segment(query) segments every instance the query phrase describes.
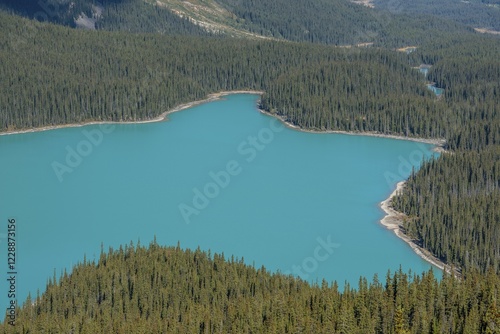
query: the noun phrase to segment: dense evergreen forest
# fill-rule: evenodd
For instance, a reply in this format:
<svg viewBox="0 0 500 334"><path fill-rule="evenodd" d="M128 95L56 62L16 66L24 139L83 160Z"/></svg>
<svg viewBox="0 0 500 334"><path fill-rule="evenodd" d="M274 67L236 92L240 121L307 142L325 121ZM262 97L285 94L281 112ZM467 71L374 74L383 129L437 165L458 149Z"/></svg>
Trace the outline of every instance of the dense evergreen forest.
<svg viewBox="0 0 500 334"><path fill-rule="evenodd" d="M213 38L207 40L194 37L173 37L147 34L133 35L121 32L116 33L80 31L47 24L29 23L4 15L0 28L9 33L0 36L1 79L0 105L4 106L0 115L0 129L9 130L94 120L129 121L152 118L181 103L203 98L213 91L240 89L265 89L281 110L287 109L291 97L293 104L308 102L314 92L307 91L304 95L288 91L280 101L277 95L283 82L291 82L297 74L304 73L304 79L291 88L314 87L320 88L327 82L336 82L327 92L342 99L334 116L338 119L356 120L369 113L390 123L383 132L403 132L416 118L411 110L405 118L391 104L402 106L401 110L410 109L413 99L432 106L436 101L431 92L426 89L422 77L408 65L404 54L382 49L352 49L293 43ZM368 100L366 108L357 110L343 106L355 106L361 101L367 101L367 97L389 107L382 108ZM322 101L317 100L309 115L313 118ZM323 68L323 78L312 75L319 66ZM300 125L310 117L291 120ZM262 106L268 110L269 98L264 98ZM347 123L341 129L354 129L353 124ZM416 131L410 128L407 135L417 135ZM386 95L389 91L396 100L391 101Z"/></svg>
<svg viewBox="0 0 500 334"><path fill-rule="evenodd" d="M380 31L383 27L383 22L378 21L367 9L344 0L327 0L311 1L289 0L266 1L256 0L243 1L235 0L218 0L231 12L237 15L240 24L246 29L262 35L296 41L305 41L329 44L345 44L371 42L371 36L362 33Z"/></svg>
<svg viewBox="0 0 500 334"><path fill-rule="evenodd" d="M88 29L111 30L109 31L121 30L129 32L138 32L159 33L173 35L191 35L206 36L210 33L186 19L181 18L164 7L147 3L142 0L76 0L72 1L48 0L41 0L36 2L29 0L0 0L0 9L1 9L43 22L49 22L76 28L78 24L78 18L85 16L91 19L91 23Z"/></svg>
<svg viewBox="0 0 500 334"><path fill-rule="evenodd" d="M165 8L157 5L149 4L141 0L133 0L115 1L109 0L101 3L103 10L100 17L96 23L96 29L102 30L136 32L157 33L173 35L186 35L207 36L211 34L206 30L192 23L187 19L181 18Z"/></svg>
<svg viewBox="0 0 500 334"><path fill-rule="evenodd" d="M498 204L500 199L500 64L497 59L500 54L500 43L478 44L474 47L451 43L431 56L423 56L424 61L434 64L429 73L428 79L437 83L437 86L445 88L445 93L440 103L444 104L444 108L440 112L448 111L450 134L446 137L451 154L445 154L435 161L428 162L415 174L410 177L407 188L395 202L395 208L410 216L405 225L408 232L420 244L446 262L455 264L465 270L473 268L486 272L490 268L500 273L500 213ZM421 56L430 50L417 51Z"/></svg>
<svg viewBox="0 0 500 334"><path fill-rule="evenodd" d="M236 259L227 259L222 255L211 255L201 251L182 250L179 246L166 248L153 243L148 248L132 245L101 254L98 264L86 261L74 267L71 274L64 273L58 281L55 277L48 282L46 293L29 299L19 310L15 327L4 323L0 328L1 333L257 333L357 333L362 334L459 333L497 333L500 325L500 277L490 272L483 276L471 272L461 280L447 276L438 281L430 271L419 276L401 272L389 273L382 279L375 276L371 283L361 278L357 287L346 286L341 292L335 283L329 284L324 281L319 285L312 286L296 277L268 273L264 268L253 268Z"/></svg>
<svg viewBox="0 0 500 334"><path fill-rule="evenodd" d="M420 241L421 245L448 263L460 264L464 270L477 268L484 272L490 268L499 273L500 249L498 245L500 238L500 190L499 186L500 174L500 146L493 145L481 151L457 151L452 154L444 154L440 158L425 165L418 173L411 176L408 182L408 190L401 196L397 197L394 204L398 210L407 213L408 217L405 226L406 233Z"/></svg>
<svg viewBox="0 0 500 334"><path fill-rule="evenodd" d="M408 15L400 13L400 7L405 7L403 3L395 2L383 10L371 9L343 0L318 0L314 1L288 0L267 1L257 0L242 1L238 0L217 0L238 17L238 22L246 29L263 35L295 41L340 45L346 45L362 43L373 43L378 46L393 47L404 45L420 45L433 39L443 37L451 33L455 34L460 33L469 34L471 30L454 22L436 18L430 15Z"/></svg>
<svg viewBox="0 0 500 334"><path fill-rule="evenodd" d="M291 0L266 1L262 0L241 1L231 0L214 0L198 1L194 0L188 3L199 6L208 3L227 9L230 16L216 21L234 29L280 39L302 42L341 45L351 45L361 43L373 43L380 46L393 47L404 45L420 45L436 38L446 38L451 34L471 34L473 30L457 23L437 18L430 15L408 15L400 13L405 4L397 3L386 9L369 9L345 0L317 0L313 1ZM92 20L89 28L114 31L118 30L130 32L154 32L166 34L195 35L206 35L210 34L227 35L227 31L221 30L207 31L185 18L180 18L171 11L180 0L164 0L160 1L146 0L75 0L71 1L51 0L42 0L35 2L28 0L0 0L0 8L41 21L76 27L78 18L84 15ZM188 6L189 10L186 16L191 17L196 16L196 7Z"/></svg>
<svg viewBox="0 0 500 334"><path fill-rule="evenodd" d="M500 1L496 0L475 0L467 1L445 0L436 1L425 0L421 1L397 1L400 13L411 14L424 14L437 16L448 19L477 28L486 28L498 31L500 30ZM394 0L374 0L375 7L382 9L387 8L389 9L394 6Z"/></svg>

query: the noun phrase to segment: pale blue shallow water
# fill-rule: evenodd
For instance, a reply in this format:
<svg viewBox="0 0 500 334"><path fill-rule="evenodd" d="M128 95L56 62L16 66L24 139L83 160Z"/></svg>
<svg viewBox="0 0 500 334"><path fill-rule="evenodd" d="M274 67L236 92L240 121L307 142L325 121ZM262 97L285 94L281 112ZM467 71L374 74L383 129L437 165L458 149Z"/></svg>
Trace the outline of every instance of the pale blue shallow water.
<svg viewBox="0 0 500 334"><path fill-rule="evenodd" d="M444 89L443 88L439 88L434 85L436 84L428 84L427 87L430 90L437 96L439 96L443 94L444 93Z"/></svg>
<svg viewBox="0 0 500 334"><path fill-rule="evenodd" d="M361 274L371 279L376 272L383 277L389 269L422 272L431 267L414 253L409 246L378 223L384 215L378 204L394 190L396 182L409 176L411 165L418 167L421 159L432 155L431 146L408 141L350 135L305 133L282 127L280 122L256 111L257 95L230 95L223 100L205 104L171 115L168 122L101 127L96 125L16 135L0 136L0 233L7 233L7 218L14 217L17 222L16 292L20 303L30 293L43 292L48 278L61 273L83 259L98 260L102 242L105 250L140 240L145 246L156 236L158 244L175 246L179 240L182 248L199 248L238 257L258 267L263 265L271 271L292 272L310 281L337 280L342 287L345 281L356 285ZM6 235L1 235L0 272L7 278ZM0 305L3 309L8 304L6 279L0 286ZM83 156L66 159L72 149ZM218 184L214 180L214 174L218 174ZM85 135L91 135L94 144Z"/></svg>

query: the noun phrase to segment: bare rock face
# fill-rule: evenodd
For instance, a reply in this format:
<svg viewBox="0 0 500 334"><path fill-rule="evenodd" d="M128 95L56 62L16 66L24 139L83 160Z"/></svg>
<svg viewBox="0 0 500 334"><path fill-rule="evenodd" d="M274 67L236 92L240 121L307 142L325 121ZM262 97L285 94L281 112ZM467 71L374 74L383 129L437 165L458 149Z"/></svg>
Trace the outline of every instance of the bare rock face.
<svg viewBox="0 0 500 334"><path fill-rule="evenodd" d="M81 13L75 21L77 28L91 30L95 30L96 28L96 22L102 17L103 7L99 5L93 5L92 8L92 13L93 11L92 17L88 17L85 13Z"/></svg>

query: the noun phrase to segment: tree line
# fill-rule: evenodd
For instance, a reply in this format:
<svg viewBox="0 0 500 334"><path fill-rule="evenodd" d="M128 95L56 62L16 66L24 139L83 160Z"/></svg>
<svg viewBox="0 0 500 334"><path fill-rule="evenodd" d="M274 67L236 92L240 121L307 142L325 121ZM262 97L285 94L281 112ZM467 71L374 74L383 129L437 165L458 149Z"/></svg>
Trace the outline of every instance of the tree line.
<svg viewBox="0 0 500 334"><path fill-rule="evenodd" d="M151 34L132 34L121 32L95 32L72 30L63 27L26 21L3 14L1 26L6 33L1 35L0 66L0 129L9 130L97 120L130 121L152 118L179 104L203 98L210 93L222 90L245 89L259 89L268 92L262 102L266 111L276 107L295 113L295 109L288 108L288 104L313 106L314 110L307 111L292 121L300 125L321 110L328 112L335 96L341 99L336 118L360 119L368 113L396 119L399 106L410 107L412 99L427 104L434 104L432 94L426 90L418 73L409 67L403 55L382 49L350 49L298 43L228 39L212 37L208 40L197 37L176 37ZM402 127L408 128L408 119L397 126L390 126L385 131L403 131ZM314 87L315 91L307 91L303 94L294 95L294 91L307 89L303 87ZM282 92L287 82L294 82L293 91ZM359 101L365 100L364 108L356 111ZM391 101L385 94L392 91L395 100ZM326 81L336 83L324 90ZM368 72L371 78L365 81L363 72ZM330 100L326 102L321 100L327 93ZM303 76L303 81L297 81L296 75ZM353 128L352 124L346 124L342 128ZM414 135L416 131L408 130L408 135Z"/></svg>
<svg viewBox="0 0 500 334"><path fill-rule="evenodd" d="M408 216L405 226L406 232L419 244L447 263L452 264L464 270L478 270L484 273L490 269L499 274L500 254L500 218L498 209L500 201L500 66L497 60L500 50L500 43L494 40L489 43L479 40L466 39L461 43L450 41L438 48L418 51L414 56L432 65L427 78L446 90L442 100L450 131L446 138L448 148L451 152L424 164L418 172L412 174L403 193L394 200L395 208Z"/></svg>
<svg viewBox="0 0 500 334"><path fill-rule="evenodd" d="M500 30L500 13L499 8L500 4L497 0L475 1L467 1L467 2L448 0L444 0L438 2L422 1L406 2L398 7L401 13L416 15L421 14L438 16L445 19L451 20L474 27L481 28L489 28L495 30ZM388 0L375 0L375 7L387 9L394 5Z"/></svg>
<svg viewBox="0 0 500 334"><path fill-rule="evenodd" d="M405 190L402 195L395 198L393 202L396 209L408 215L404 225L406 233L425 248L447 263L456 265L464 270L476 269L485 272L491 269L495 272L500 272L500 249L498 241L500 237L500 160L500 145L493 145L481 151L456 151L451 154L443 154L437 159L424 164L418 172L411 175Z"/></svg>
<svg viewBox="0 0 500 334"><path fill-rule="evenodd" d="M3 333L195 333L356 333L364 334L458 333L497 333L500 325L500 312L497 302L500 296L500 278L491 271L482 276L470 271L462 280L447 275L438 281L431 271L418 276L400 271L387 274L385 278L373 277L371 284L361 277L357 287L346 286L341 291L335 282L331 284L324 282L313 285L295 277L269 273L264 267L256 268L246 265L242 259L227 258L222 254L212 254L198 250L184 250L179 247L163 247L153 242L147 247L130 245L101 254L97 264L86 260L74 267L71 273L50 279L43 294L31 297L19 308L15 326L4 323L0 328Z"/></svg>

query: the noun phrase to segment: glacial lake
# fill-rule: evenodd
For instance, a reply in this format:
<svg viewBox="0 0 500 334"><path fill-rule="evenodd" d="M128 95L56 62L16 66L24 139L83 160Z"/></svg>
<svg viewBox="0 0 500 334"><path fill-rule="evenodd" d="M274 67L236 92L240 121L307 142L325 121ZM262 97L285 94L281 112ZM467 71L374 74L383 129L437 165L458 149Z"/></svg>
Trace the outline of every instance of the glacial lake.
<svg viewBox="0 0 500 334"><path fill-rule="evenodd" d="M16 219L16 296L20 305L30 292L33 297L44 291L47 280L83 260L98 260L102 244L105 250L138 241L145 246L156 237L158 244L205 250L244 259L246 263L276 271L295 274L311 282L337 281L342 289L345 281L356 287L360 276L371 279L376 272L383 282L387 271L404 270L420 273L432 267L416 255L410 247L379 223L384 214L379 205L394 189L397 182L408 177L412 169L434 154L430 145L409 141L363 136L306 133L287 128L277 120L257 111L257 95L239 94L169 115L168 121L144 124L96 125L14 135L0 136L0 243L2 248L0 266L3 277L0 287L0 306L4 308L8 302L7 223L9 218Z"/></svg>

